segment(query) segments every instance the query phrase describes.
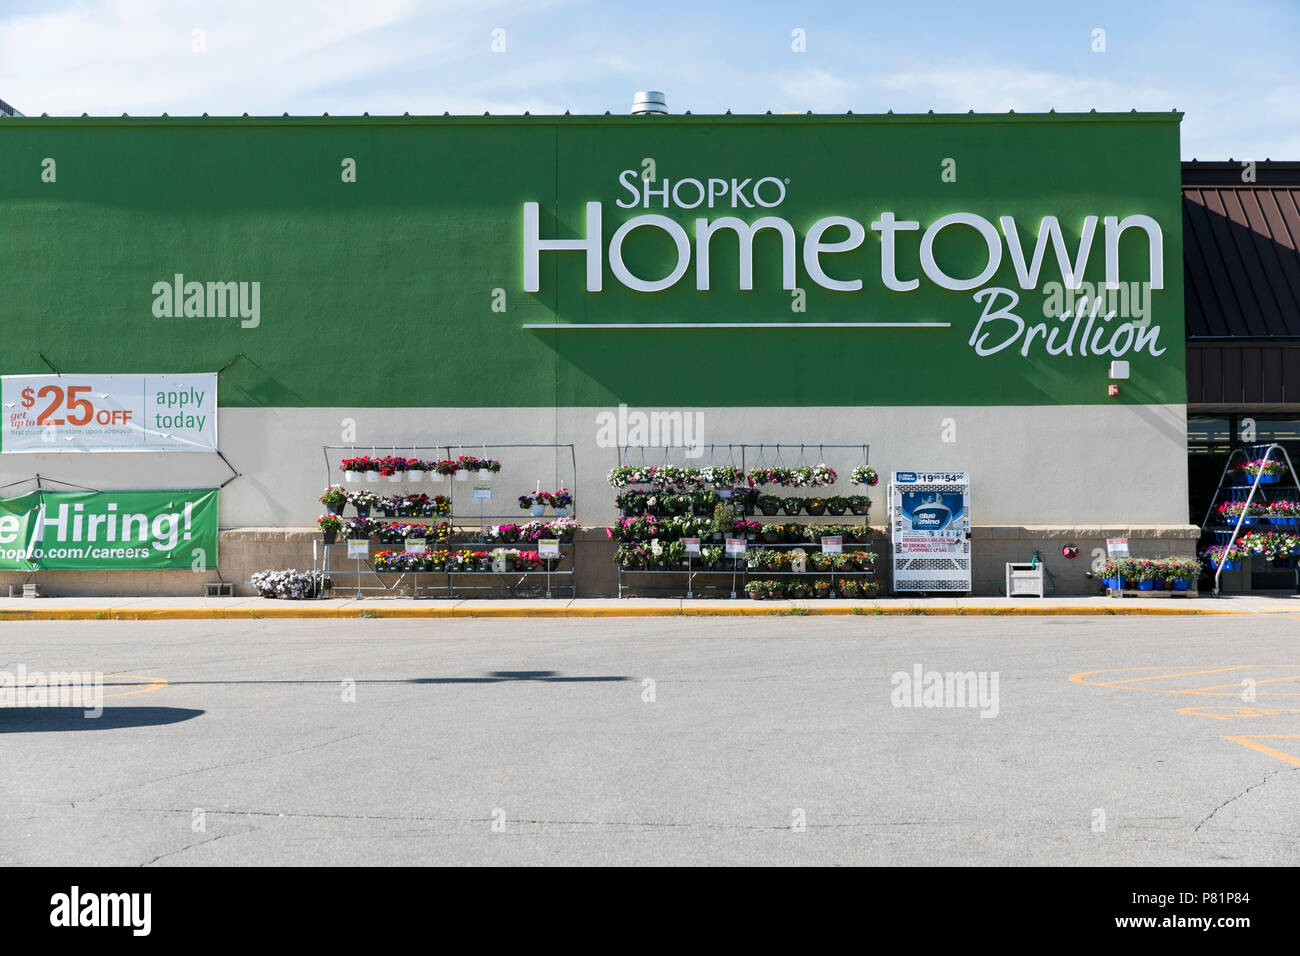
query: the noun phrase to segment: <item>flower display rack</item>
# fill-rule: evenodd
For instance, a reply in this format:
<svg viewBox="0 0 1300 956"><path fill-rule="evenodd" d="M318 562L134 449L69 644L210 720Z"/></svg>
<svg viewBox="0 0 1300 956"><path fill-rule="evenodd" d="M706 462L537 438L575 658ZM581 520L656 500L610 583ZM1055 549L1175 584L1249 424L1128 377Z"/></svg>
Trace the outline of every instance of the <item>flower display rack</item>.
<svg viewBox="0 0 1300 956"><path fill-rule="evenodd" d="M1236 570L1256 556L1271 557L1277 566L1296 568L1296 587L1300 591L1300 490L1297 473L1286 450L1278 443L1239 446L1230 453L1202 523L1203 540L1210 542L1204 551L1213 577L1212 594L1217 598L1221 592L1221 577L1224 570Z"/></svg>
<svg viewBox="0 0 1300 956"><path fill-rule="evenodd" d="M338 540L316 541L312 564L324 572L336 591L395 596L409 588L412 597L515 596L576 596L577 554L575 540L579 525L574 515L575 493L561 515L521 517L519 511L498 513L518 500L516 481L537 479L515 468L518 454L551 455L557 486L565 463L569 490L576 485L576 453L574 444L475 443L471 444L336 445L323 445L327 487L335 483L344 462L361 458L445 465L441 480L434 480L430 468L420 468L415 478L408 469L395 480L387 473L368 479L361 475L346 475L344 487L353 491L418 492L403 499L432 495L433 513L419 514L361 514L344 518L345 527L370 528L365 557L347 557L347 533ZM424 553L406 553L404 538L422 536L409 530L428 528ZM450 467L466 458L493 462L497 467L480 473L477 468ZM541 558L540 542L554 540L558 557ZM487 456L501 454L502 462Z"/></svg>
<svg viewBox="0 0 1300 956"><path fill-rule="evenodd" d="M693 598L699 590L737 598L758 582L807 585L808 596L836 597L843 580L850 579L875 589L875 553L871 550L870 499L865 495L820 497L816 492L833 488L843 479L823 461L824 451L851 449L862 457L849 474L854 482L873 487L879 479L867 463L868 445L731 443L710 445L709 464L670 465L666 448L663 464L630 464L623 448L609 482L621 492L615 500L622 516L607 532L620 544L615 553L619 598L633 592L668 592ZM840 537L839 551L822 552L822 536ZM744 543L744 555L726 555L726 539ZM700 554L684 553L684 539L699 538ZM786 488L812 493L811 497L772 494ZM725 453L727 464L720 464L719 449Z"/></svg>

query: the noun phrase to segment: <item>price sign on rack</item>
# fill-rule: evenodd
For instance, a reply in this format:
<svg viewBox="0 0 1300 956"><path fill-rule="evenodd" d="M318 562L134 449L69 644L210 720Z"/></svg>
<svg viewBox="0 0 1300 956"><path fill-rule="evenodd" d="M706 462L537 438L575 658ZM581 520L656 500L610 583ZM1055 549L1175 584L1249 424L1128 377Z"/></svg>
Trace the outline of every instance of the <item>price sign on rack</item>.
<svg viewBox="0 0 1300 956"><path fill-rule="evenodd" d="M692 555L698 555L700 552L700 539L696 537L681 539L685 547L685 553Z"/></svg>
<svg viewBox="0 0 1300 956"><path fill-rule="evenodd" d="M825 536L821 537L821 546L823 553L832 554L837 554L842 553L842 536Z"/></svg>
<svg viewBox="0 0 1300 956"><path fill-rule="evenodd" d="M426 538L409 537L405 539L405 552L412 554L423 554L426 550Z"/></svg>
<svg viewBox="0 0 1300 956"><path fill-rule="evenodd" d="M540 539L538 542L538 553L540 558L556 558L560 557L559 539Z"/></svg>
<svg viewBox="0 0 1300 956"><path fill-rule="evenodd" d="M369 539L347 539L347 558L367 558L369 555Z"/></svg>

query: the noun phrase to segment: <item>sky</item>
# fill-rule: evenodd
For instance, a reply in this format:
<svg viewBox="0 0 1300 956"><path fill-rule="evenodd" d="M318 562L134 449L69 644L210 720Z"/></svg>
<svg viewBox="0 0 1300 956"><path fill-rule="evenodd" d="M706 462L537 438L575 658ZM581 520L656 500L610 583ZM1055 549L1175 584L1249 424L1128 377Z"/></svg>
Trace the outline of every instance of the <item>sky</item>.
<svg viewBox="0 0 1300 956"><path fill-rule="evenodd" d="M1181 110L1183 159L1300 159L1300 0L1199 0L912 2L616 2L612 0L323 0L0 0L0 97L27 115L198 115L360 114L628 112L636 90L665 91L670 112L948 112Z"/></svg>

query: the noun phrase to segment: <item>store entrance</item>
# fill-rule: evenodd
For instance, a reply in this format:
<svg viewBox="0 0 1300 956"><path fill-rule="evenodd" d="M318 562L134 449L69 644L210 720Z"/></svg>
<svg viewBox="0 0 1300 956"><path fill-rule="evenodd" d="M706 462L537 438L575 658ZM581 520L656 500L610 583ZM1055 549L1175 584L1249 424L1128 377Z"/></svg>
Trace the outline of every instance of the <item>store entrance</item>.
<svg viewBox="0 0 1300 956"><path fill-rule="evenodd" d="M1241 413L1209 416L1188 415L1189 491L1189 523L1202 525L1231 450L1239 446L1276 442L1286 450L1295 464L1300 468L1300 418ZM1254 560L1251 567L1251 590L1295 590L1297 576L1293 570L1273 568L1267 560ZM1203 538L1200 547L1213 543Z"/></svg>

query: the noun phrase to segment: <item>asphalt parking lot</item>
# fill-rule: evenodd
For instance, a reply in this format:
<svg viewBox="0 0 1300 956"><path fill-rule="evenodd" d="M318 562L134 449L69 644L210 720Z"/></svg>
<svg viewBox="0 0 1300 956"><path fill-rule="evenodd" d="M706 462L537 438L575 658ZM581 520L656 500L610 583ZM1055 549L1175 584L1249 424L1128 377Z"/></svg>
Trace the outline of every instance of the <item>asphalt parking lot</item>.
<svg viewBox="0 0 1300 956"><path fill-rule="evenodd" d="M1298 864L1300 850L1300 620L1243 615L1187 618L842 617L280 621L4 622L0 671L23 675L29 696L48 672L102 672L103 714L32 705L0 707L0 862L6 865L413 864Z"/></svg>

